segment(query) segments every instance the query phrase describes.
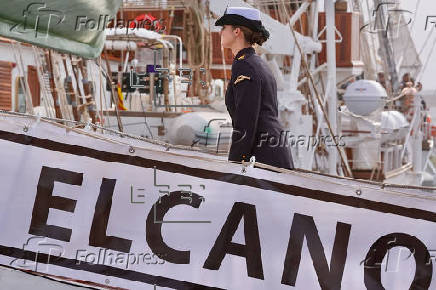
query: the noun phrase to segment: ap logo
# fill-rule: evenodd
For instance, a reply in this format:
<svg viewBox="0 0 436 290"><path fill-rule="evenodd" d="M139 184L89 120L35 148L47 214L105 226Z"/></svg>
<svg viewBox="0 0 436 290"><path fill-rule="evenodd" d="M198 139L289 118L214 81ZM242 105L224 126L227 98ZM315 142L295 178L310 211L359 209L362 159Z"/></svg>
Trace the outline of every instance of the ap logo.
<svg viewBox="0 0 436 290"><path fill-rule="evenodd" d="M414 14L410 11L406 10L397 8L397 3L393 2L382 2L377 5L373 11L372 16L372 21L366 24L361 27L360 31L364 31L374 33L384 32L387 37L388 32L393 33L393 29L396 28L396 33L394 37L398 37L400 29L398 28L409 25L412 21L411 14Z"/></svg>
<svg viewBox="0 0 436 290"><path fill-rule="evenodd" d="M64 253L64 248L60 245L48 242L47 237L32 236L23 244L22 251L23 249L22 256L11 261L9 265L13 267L27 270L38 271L48 271L48 266L51 260L61 257Z"/></svg>
<svg viewBox="0 0 436 290"><path fill-rule="evenodd" d="M65 14L61 11L48 8L45 3L30 3L23 11L24 21L11 26L10 31L19 34L25 34L33 32L36 38L47 38L50 28L63 22L65 18Z"/></svg>

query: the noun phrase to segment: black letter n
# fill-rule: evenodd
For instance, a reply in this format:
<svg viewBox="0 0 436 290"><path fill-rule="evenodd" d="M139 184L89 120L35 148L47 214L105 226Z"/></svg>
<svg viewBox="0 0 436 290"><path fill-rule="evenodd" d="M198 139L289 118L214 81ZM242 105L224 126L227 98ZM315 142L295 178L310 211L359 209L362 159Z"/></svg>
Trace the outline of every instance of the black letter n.
<svg viewBox="0 0 436 290"><path fill-rule="evenodd" d="M316 227L314 222L313 217L299 214L295 214L293 220L290 232L290 238L285 260L281 283L286 285L295 286L298 271L301 258L301 254L304 237L306 237L308 249L312 259L313 265L315 269L321 289L340 289L343 272L347 255L347 250L351 225L338 222L336 228L336 234L332 252L331 260L329 269L322 244Z"/></svg>

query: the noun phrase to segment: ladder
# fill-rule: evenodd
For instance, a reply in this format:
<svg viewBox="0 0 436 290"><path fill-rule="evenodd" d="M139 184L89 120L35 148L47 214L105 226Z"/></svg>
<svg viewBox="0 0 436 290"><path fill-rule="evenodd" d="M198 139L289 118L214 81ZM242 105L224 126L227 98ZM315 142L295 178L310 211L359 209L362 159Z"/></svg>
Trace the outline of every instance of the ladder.
<svg viewBox="0 0 436 290"><path fill-rule="evenodd" d="M40 87L42 94L42 99L47 115L50 119L55 117L55 110L54 105L53 98L51 94L50 79L50 74L47 69L47 65L45 59L44 52L39 48L35 46L32 46L34 54L34 58Z"/></svg>

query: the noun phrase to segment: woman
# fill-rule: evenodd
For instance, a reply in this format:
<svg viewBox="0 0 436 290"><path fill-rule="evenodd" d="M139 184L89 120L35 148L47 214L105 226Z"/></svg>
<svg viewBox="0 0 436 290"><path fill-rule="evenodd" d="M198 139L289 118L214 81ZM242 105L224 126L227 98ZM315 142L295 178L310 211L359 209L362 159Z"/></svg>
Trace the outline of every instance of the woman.
<svg viewBox="0 0 436 290"><path fill-rule="evenodd" d="M260 21L260 12L256 9L241 7L229 7L221 18L216 21L215 26L222 26L221 35L221 45L225 48L231 48L235 56L232 65L232 76L227 88L225 99L227 109L232 119L233 133L231 146L228 159L232 161L249 161L250 157L254 155L256 161L277 167L290 169L294 168L292 158L284 132L278 120L277 85L272 73L265 62L255 52L253 44L261 45L268 39L269 34Z"/></svg>

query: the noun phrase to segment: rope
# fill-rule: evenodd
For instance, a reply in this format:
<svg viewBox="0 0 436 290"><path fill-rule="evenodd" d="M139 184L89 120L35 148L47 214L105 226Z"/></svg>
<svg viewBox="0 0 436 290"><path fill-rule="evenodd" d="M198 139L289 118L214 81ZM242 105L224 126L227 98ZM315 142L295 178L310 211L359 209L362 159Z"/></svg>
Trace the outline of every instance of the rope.
<svg viewBox="0 0 436 290"><path fill-rule="evenodd" d="M347 175L352 177L352 173L347 162L345 160L343 156L336 138L334 138L335 135L332 129L324 107L317 90L311 73L308 67L306 60L306 56L302 50L302 49L298 41L294 30L292 25L289 22L290 29L295 41L295 43L301 55L302 68L304 69L311 82L317 99L320 107L322 111L327 125L330 133L335 143L335 146L337 149L343 166ZM289 13L286 17L290 18ZM337 97L335 96L331 96L335 98Z"/></svg>
<svg viewBox="0 0 436 290"><path fill-rule="evenodd" d="M434 49L436 45L436 36L433 42L432 46L429 53L425 64L424 67L421 67L417 74L416 79L416 81L421 80L421 77L426 70L429 62L433 53ZM434 26L433 29L434 31Z"/></svg>
<svg viewBox="0 0 436 290"><path fill-rule="evenodd" d="M19 81L23 90L24 96L25 94L26 106L26 112L28 112L32 114L34 113L31 93L27 80L26 71L24 67L24 63L22 57L21 45L20 43L15 41L10 41L10 45L12 48L14 58L17 65L17 68L19 76ZM18 95L18 91L16 91L15 94Z"/></svg>
<svg viewBox="0 0 436 290"><path fill-rule="evenodd" d="M203 66L205 61L204 53L205 48L204 37L203 16L199 9L191 6L186 10L185 15L188 21L185 23L184 36L186 46L187 56L189 67L197 68Z"/></svg>
<svg viewBox="0 0 436 290"><path fill-rule="evenodd" d="M418 0L415 7L415 11L414 16L415 16L412 21L412 24L410 25L409 34L412 32L416 21L416 16L421 0ZM402 50L401 55L402 53L402 59L400 63L399 62L399 67L401 67L401 65L404 59L406 53L409 48L411 43L413 43L412 41L408 41L406 44L406 47ZM419 54L418 57L419 59Z"/></svg>
<svg viewBox="0 0 436 290"><path fill-rule="evenodd" d="M434 30L435 30L433 25L432 28L429 34L421 47L420 51L418 52L416 56L415 61L419 62L420 61L420 57L423 52L423 51L427 45L428 42L431 37ZM422 65L417 72L415 76L417 82L417 77L420 73L421 69L422 71Z"/></svg>
<svg viewBox="0 0 436 290"><path fill-rule="evenodd" d="M48 122L60 127L75 131L75 132L117 144L121 144L131 146L130 144L89 133L81 129L77 129L77 126L83 125L109 132L122 137L126 137L137 140L144 141L151 144L163 146L166 152L171 148L181 150L193 151L201 153L205 153L215 155L221 155L214 152L199 148L193 148L189 146L178 145L174 145L157 140L153 140L125 133L96 125L92 123L87 123L71 120L67 120L37 116L24 113L0 110L0 114L12 115L15 116L38 119ZM301 169L292 169L292 170L280 168L265 164L255 161L254 166L260 168L267 169L279 173L289 173L298 174L302 176L308 177L325 182L338 185L359 188L374 188L368 186L370 185L378 187L384 190L391 188L409 189L418 190L435 191L436 187L406 185L387 183L365 180L333 175ZM386 192L425 199L436 200L436 196L426 196L416 195L391 190ZM212 161L222 163L227 163L242 164L241 162L227 161L198 156L190 157L206 161ZM359 185L346 184L323 179L321 176L328 177L338 180L342 180L358 182ZM57 122L71 123L76 125L76 127L70 127ZM176 156L184 156L179 154L171 152L166 153ZM148 151L156 152L156 150L145 148L139 148Z"/></svg>
<svg viewBox="0 0 436 290"><path fill-rule="evenodd" d="M68 106L66 98L66 91L64 85L64 79L59 69L62 64L63 67L63 63L58 60L63 58L55 51L53 51L52 57L53 63L54 61L53 70L53 76L55 87L55 89L57 93L60 104L60 109L64 120L65 119L74 119L72 112L72 109ZM65 73L67 72L67 68L65 68Z"/></svg>
<svg viewBox="0 0 436 290"><path fill-rule="evenodd" d="M101 59L101 54L98 59L98 70L100 86L99 91L100 91L99 95L100 107L99 114L100 112L100 124L103 125L104 123L103 104L103 95L105 95L105 93L103 85L103 81L102 76L103 76L102 72ZM106 122L107 120L109 127L110 125L109 118L108 114L106 117ZM106 106L106 101L105 104Z"/></svg>
<svg viewBox="0 0 436 290"><path fill-rule="evenodd" d="M207 75L206 76L208 84L208 90L207 95L211 94L213 90L211 83L212 79L212 73L210 69L212 67L213 63L213 52L212 39L211 18L214 19L211 17L211 13L208 0L206 4L207 10L208 28L207 32L207 36L205 44L206 48L205 50L207 53L207 57L205 58L209 61L207 61L206 71Z"/></svg>
<svg viewBox="0 0 436 290"><path fill-rule="evenodd" d="M155 139L150 139L118 131L97 125L90 122L88 123L78 121L61 119L59 118L52 118L22 113L2 110L0 110L0 113L25 117L40 118L41 120L57 122L56 124L61 123L65 124L70 123L75 125L76 128L80 126L85 127L87 126L104 131L107 131L115 135L119 135L121 137L129 137L129 138L147 142L151 144L158 145L165 147L166 151L170 149L175 149L191 151L207 153L212 154L216 151L212 150L182 145L175 145L171 144ZM71 129L73 129L65 125L61 125ZM221 154L214 154L215 155L223 155Z"/></svg>

